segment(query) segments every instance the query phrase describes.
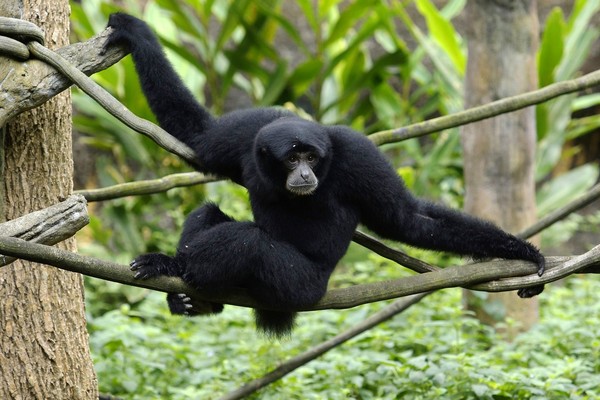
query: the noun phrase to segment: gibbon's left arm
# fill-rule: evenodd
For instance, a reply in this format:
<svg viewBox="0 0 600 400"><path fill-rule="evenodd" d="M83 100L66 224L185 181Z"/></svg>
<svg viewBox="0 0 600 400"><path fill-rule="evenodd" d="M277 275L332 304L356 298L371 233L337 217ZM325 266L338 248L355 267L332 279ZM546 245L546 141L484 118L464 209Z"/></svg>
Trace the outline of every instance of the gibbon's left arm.
<svg viewBox="0 0 600 400"><path fill-rule="evenodd" d="M520 259L530 261L538 266L538 276L543 274L545 267L545 258L535 246L502 230L492 223L413 196L405 186L403 181L378 149L365 137L346 128L337 127L338 133L333 135L335 144L343 143L345 147L344 156L353 160L333 160L334 163L347 165L346 177L352 180L352 197L358 205L360 212L360 219L367 227L383 237L421 248L471 256L477 259L488 258ZM520 295L529 293L522 291Z"/></svg>

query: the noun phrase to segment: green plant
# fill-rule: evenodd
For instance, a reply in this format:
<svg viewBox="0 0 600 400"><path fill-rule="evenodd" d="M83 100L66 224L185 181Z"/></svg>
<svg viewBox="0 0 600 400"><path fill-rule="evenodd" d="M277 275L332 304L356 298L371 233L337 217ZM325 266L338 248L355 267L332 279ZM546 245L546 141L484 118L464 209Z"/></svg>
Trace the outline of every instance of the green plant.
<svg viewBox="0 0 600 400"><path fill-rule="evenodd" d="M560 8L554 8L547 18L538 54L538 77L540 87L556 82L572 78L576 75L589 53L592 45L599 35L598 29L589 24L600 8L600 1L576 0L574 4L570 16L565 18ZM600 98L596 95L586 95L579 97L573 93L536 106L536 117L538 140L536 170L536 181L544 182L563 157L567 158L573 155L573 149L564 151L564 143L588 133L600 126L600 115L577 119L572 117L575 112L599 104ZM551 178L542 185L537 193L538 215L543 216L548 212L566 204L581 195L596 183L599 173L597 165L590 163L574 169L561 176ZM570 218L557 224L542 234L544 246L549 246L569 239L579 228L581 219Z"/></svg>
<svg viewBox="0 0 600 400"><path fill-rule="evenodd" d="M543 87L551 83L568 79L575 76L589 53L591 45L598 37L599 33L597 29L590 25L590 21L597 13L600 8L600 1L576 0L570 15L566 20L560 8L554 8L547 19L538 54L538 72L539 86ZM558 162L562 152L564 142L586 133L598 125L600 118L594 117L571 124L573 112L596 103L598 96L585 96L575 101L577 94L559 97L559 98L537 106L536 110L538 134L538 158L536 175L538 180L546 177Z"/></svg>
<svg viewBox="0 0 600 400"><path fill-rule="evenodd" d="M550 285L543 296L541 321L533 330L517 337L512 344L501 340L493 330L466 314L462 308L460 290L447 290L437 293L398 316L290 374L282 380L262 390L252 398L269 399L283 398L374 399L426 399L434 397L449 399L510 399L559 398L590 399L599 397L600 355L600 309L595 295L600 289L600 280L590 276L583 278L573 277L563 285ZM145 299L138 307L123 306L90 320L91 345L102 391L123 397L153 399L216 398L247 380L266 373L280 362L362 320L383 305L375 304L348 310L323 311L302 315L293 338L280 342L272 342L254 334L249 310L229 307L219 316L190 319L169 316L162 295L155 293Z"/></svg>
<svg viewBox="0 0 600 400"><path fill-rule="evenodd" d="M450 1L439 11L428 1L417 1L418 9L427 22L427 33L417 28L404 8L404 2L356 1L344 8L342 2L298 2L299 12L289 18L281 14L281 1L198 1L150 0L142 11L137 1L118 2L125 10L143 17L158 28L172 61L198 98L218 112L226 111L229 97L239 97L249 104L267 105L291 102L323 122L348 124L367 133L462 109L461 84L464 67L464 45L449 21L463 8L465 1ZM599 314L595 293L600 289L597 278L571 278L564 287L549 286L544 295L540 327L509 344L501 341L493 332L462 311L459 290L439 292L398 317L304 367L259 393L255 398L405 399L448 398L598 398ZM254 334L249 311L229 306L222 315L195 320L169 316L162 294L88 281L88 307L91 344L102 391L128 398L212 398L270 370L277 363L361 320L382 306L375 304L344 311L325 311L303 315L293 338L282 342L270 342ZM241 189L220 183L205 189L183 189L156 196L108 202L90 230L95 244L85 249L102 257L126 260L143 251L174 249L175 234L185 214L206 196L223 203L236 218L249 218L248 206ZM181 162L107 117L98 107L76 92L76 128L88 134L86 141L103 153L98 162L98 182L103 185L168 173L182 168ZM412 189L460 206L462 187L460 154L456 132L445 132L428 139L389 145L385 150L402 160L400 170ZM567 21L555 10L541 47L542 83L562 79L575 73L595 31L585 28L597 1L576 1L574 11ZM565 139L586 133L598 119L572 120L569 112L599 102L598 97L587 97L537 112L542 149L538 177L543 179L556 163ZM130 62L126 60L94 77L137 114L151 119ZM405 273L395 265L354 248L333 284L340 286L374 279L380 280ZM103 29L108 14L118 9L111 0L96 0L73 4L74 34L84 39ZM550 182L539 196L541 211L558 206L569 197L571 185L583 191L597 175L594 167L585 167L563 181ZM286 59L277 42L284 35L300 53L300 60ZM312 41L305 43L293 21L300 16L306 19ZM406 27L417 43L411 50L396 33L399 23ZM173 211L163 218L155 218L157 209ZM559 55L546 54L560 42Z"/></svg>

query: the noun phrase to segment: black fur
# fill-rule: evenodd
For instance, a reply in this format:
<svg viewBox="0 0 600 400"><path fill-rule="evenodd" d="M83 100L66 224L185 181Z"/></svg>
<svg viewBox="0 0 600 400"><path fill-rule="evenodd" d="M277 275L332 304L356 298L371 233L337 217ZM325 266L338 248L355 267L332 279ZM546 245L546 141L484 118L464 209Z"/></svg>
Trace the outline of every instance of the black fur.
<svg viewBox="0 0 600 400"><path fill-rule="evenodd" d="M140 278L163 274L179 276L198 290L213 292L234 287L244 287L265 309L256 311L258 328L275 335L288 334L294 323L294 310L314 304L324 295L330 275L347 249L357 224L361 222L381 236L419 247L484 258L494 257L529 260L537 264L541 275L544 268L544 258L534 246L499 229L491 223L416 198L408 191L395 171L378 150L367 138L345 126L326 126L301 119L289 112L275 108L235 111L217 119L196 102L166 59L155 36L144 22L124 14L113 14L108 25L113 28L108 44L126 46L131 52L146 96L161 126L175 137L194 149L201 163L199 170L224 176L246 187L249 193L255 222L238 222L225 215L213 204L203 206L188 216L175 257L153 254L139 256L131 265ZM285 190L287 172L282 162L292 149L317 153L320 160L313 170L319 183L315 192L309 195L297 196ZM175 313L191 313L184 296L169 295L169 304Z"/></svg>

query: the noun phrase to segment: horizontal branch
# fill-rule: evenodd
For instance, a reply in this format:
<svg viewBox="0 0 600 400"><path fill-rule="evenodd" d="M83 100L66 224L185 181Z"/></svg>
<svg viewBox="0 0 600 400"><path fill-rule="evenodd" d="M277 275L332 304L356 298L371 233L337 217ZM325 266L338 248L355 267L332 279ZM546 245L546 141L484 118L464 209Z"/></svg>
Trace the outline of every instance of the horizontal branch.
<svg viewBox="0 0 600 400"><path fill-rule="evenodd" d="M137 195L153 194L167 191L174 188L191 186L220 180L222 179L215 176L201 174L198 172L188 172L169 175L158 179L129 182L98 189L82 190L77 190L74 193L84 196L88 202L101 201Z"/></svg>
<svg viewBox="0 0 600 400"><path fill-rule="evenodd" d="M195 172L168 175L160 179L140 181L121 184L100 189L82 190L74 192L85 196L88 202L114 199L134 195L157 193L169 190L174 188L215 181L220 178L208 176ZM353 237L353 241L374 252L388 259L419 273L435 271L439 268L412 257L401 251L388 246L379 240L360 231L356 231ZM600 184L595 186L588 191L565 206L552 212L530 227L529 227L515 235L522 238L528 238L536 234L572 213L600 198Z"/></svg>
<svg viewBox="0 0 600 400"><path fill-rule="evenodd" d="M555 83L539 89L522 94L509 97L453 114L436 118L404 127L381 131L368 136L377 146L389 143L397 142L430 134L439 131L464 125L545 102L554 98L590 88L600 84L600 71L596 71L575 79Z"/></svg>
<svg viewBox="0 0 600 400"><path fill-rule="evenodd" d="M0 235L14 237L24 240L48 245L52 245L71 237L82 228L89 223L85 198L78 195L72 195L67 200L39 211L36 211L10 221L6 222L0 224ZM12 262L17 258L9 257L0 257L0 267Z"/></svg>
<svg viewBox="0 0 600 400"><path fill-rule="evenodd" d="M536 275L537 267L531 263L515 260L500 260L447 268L436 271L395 280L353 286L348 288L331 290L315 305L300 311L350 308L363 304L451 287L468 287L476 290L495 291L505 291L552 282L587 267L597 264L600 260L600 245L584 254L574 257L548 257L546 272L541 278ZM219 296L208 296L195 290L183 282L180 278L163 276L146 280L135 280L128 266L81 255L50 246L42 245L10 237L0 237L0 254L17 257L106 280L165 292L184 293L196 299L248 307L257 307L258 303L241 288Z"/></svg>

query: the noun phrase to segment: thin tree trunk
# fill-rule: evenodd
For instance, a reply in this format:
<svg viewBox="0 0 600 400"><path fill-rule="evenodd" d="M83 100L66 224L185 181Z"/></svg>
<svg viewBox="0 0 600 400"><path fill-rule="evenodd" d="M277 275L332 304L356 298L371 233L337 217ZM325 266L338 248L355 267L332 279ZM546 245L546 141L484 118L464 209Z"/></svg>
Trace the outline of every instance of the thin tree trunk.
<svg viewBox="0 0 600 400"><path fill-rule="evenodd" d="M50 267L33 265L28 262L18 261L0 270L0 399L98 399L97 382L90 355L85 320L82 276ZM70 92L66 91L42 106L21 115L4 128L1 157L0 218L7 220L64 200L72 191L71 108ZM54 48L68 44L70 8L67 0L4 0L0 6L0 15L21 18L34 22L45 30L47 47ZM60 247L74 251L77 247L73 239L59 243Z"/></svg>
<svg viewBox="0 0 600 400"><path fill-rule="evenodd" d="M536 217L535 204L534 160L536 140L535 109L530 108L462 127L462 141L465 163L465 178L467 191L465 206L467 212L492 220L507 231L516 232L533 223ZM537 89L536 54L538 43L537 5L535 0L474 0L467 3L466 12L470 22L468 35L469 55L465 87L465 108L483 104L498 99ZM525 330L538 320L537 299L521 300L513 292L488 295L486 308L475 306L476 314L486 322L497 322L509 317L519 322L520 330ZM467 295L467 302L474 306L473 298ZM484 310L500 311L492 314Z"/></svg>

